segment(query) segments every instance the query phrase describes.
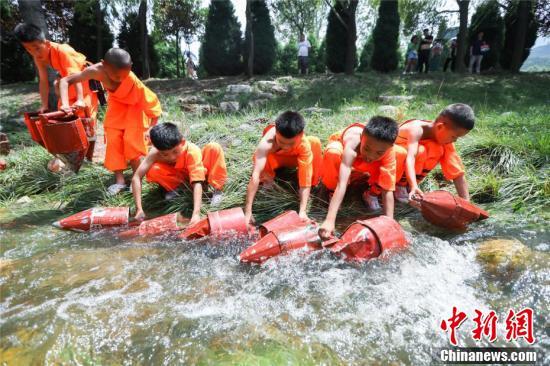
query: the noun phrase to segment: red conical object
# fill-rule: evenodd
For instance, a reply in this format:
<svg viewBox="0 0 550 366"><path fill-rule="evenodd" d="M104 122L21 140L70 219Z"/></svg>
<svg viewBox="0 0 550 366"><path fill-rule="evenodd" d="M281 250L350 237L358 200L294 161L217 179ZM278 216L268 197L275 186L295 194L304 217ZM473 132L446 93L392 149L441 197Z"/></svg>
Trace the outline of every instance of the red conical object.
<svg viewBox="0 0 550 366"><path fill-rule="evenodd" d="M425 193L421 200L421 211L422 215L426 220L435 225L450 229L463 230L472 222L488 218L489 214L484 210L459 197L453 195L449 192L441 190Z"/></svg>
<svg viewBox="0 0 550 366"><path fill-rule="evenodd" d="M68 115L62 111L40 114L40 120L36 124L46 148L49 152L57 156L74 172L78 172L85 157L89 146L88 138L83 124L80 118L75 115Z"/></svg>
<svg viewBox="0 0 550 366"><path fill-rule="evenodd" d="M270 232L282 229L301 224L301 220L298 214L294 210L290 210L285 212L266 222L259 226L259 230L260 238L266 235Z"/></svg>
<svg viewBox="0 0 550 366"><path fill-rule="evenodd" d="M86 231L103 228L127 225L129 220L129 207L106 207L104 208L92 208L78 213L60 220L53 223L53 225L59 228L77 231Z"/></svg>
<svg viewBox="0 0 550 366"><path fill-rule="evenodd" d="M24 120L32 140L43 146L44 146L44 143L41 136L40 132L36 124L39 120L39 112L25 112L24 115Z"/></svg>
<svg viewBox="0 0 550 366"><path fill-rule="evenodd" d="M0 158L0 170L5 170L7 167L7 163L4 159Z"/></svg>
<svg viewBox="0 0 550 366"><path fill-rule="evenodd" d="M242 208L237 207L229 209L208 213L206 218L194 225L185 229L180 236L180 238L188 240L195 239L210 235L222 236L236 234L247 235L249 231Z"/></svg>
<svg viewBox="0 0 550 366"><path fill-rule="evenodd" d="M318 234L318 226L315 224L302 224L284 228L277 228L262 237L254 244L243 251L240 255L240 260L243 262L261 263L271 258L297 249L306 248L309 250L315 250L322 249L321 240Z"/></svg>
<svg viewBox="0 0 550 366"><path fill-rule="evenodd" d="M141 222L139 226L123 232L119 234L119 237L127 238L136 237L147 237L165 234L182 230L185 226L185 221L189 222L189 219L185 218L179 222L179 213L174 213Z"/></svg>
<svg viewBox="0 0 550 366"><path fill-rule="evenodd" d="M370 219L357 221L350 225L345 231L338 242L330 247L331 251L339 255L344 255L347 260L365 260L378 257L385 251L390 250L399 250L405 248L408 244L405 234L400 225L394 220L386 216L380 216Z"/></svg>

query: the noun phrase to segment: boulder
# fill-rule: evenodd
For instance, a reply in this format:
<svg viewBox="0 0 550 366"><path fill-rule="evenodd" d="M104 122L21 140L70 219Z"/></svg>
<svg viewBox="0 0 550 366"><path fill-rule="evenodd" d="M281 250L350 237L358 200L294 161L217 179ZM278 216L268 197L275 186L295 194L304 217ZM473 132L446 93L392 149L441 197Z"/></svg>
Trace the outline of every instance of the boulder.
<svg viewBox="0 0 550 366"><path fill-rule="evenodd" d="M202 97L194 95L190 95L192 96L187 96L179 98L180 105L181 104L206 104L206 101Z"/></svg>
<svg viewBox="0 0 550 366"><path fill-rule="evenodd" d="M517 239L489 239L481 243L477 248L476 258L485 268L491 275L509 275L526 269L532 258L533 254L530 248L529 248Z"/></svg>
<svg viewBox="0 0 550 366"><path fill-rule="evenodd" d="M185 104L180 106L186 112L197 114L199 115L211 113L216 112L217 108L209 104Z"/></svg>
<svg viewBox="0 0 550 366"><path fill-rule="evenodd" d="M236 94L249 94L252 92L252 88L250 85L242 84L233 84L227 86L226 91L227 93Z"/></svg>
<svg viewBox="0 0 550 366"><path fill-rule="evenodd" d="M331 113L332 111L332 109L323 108L313 107L308 107L310 108L305 108L299 111L302 113L305 114L320 114Z"/></svg>
<svg viewBox="0 0 550 366"><path fill-rule="evenodd" d="M277 82L273 81L269 81L263 80L265 81L259 81L255 84L258 88L259 89L266 92L271 91L272 88L279 85Z"/></svg>
<svg viewBox="0 0 550 366"><path fill-rule="evenodd" d="M398 103L403 103L412 101L415 97L416 96L410 95L383 95L378 97L382 102L389 103L393 103L391 102Z"/></svg>
<svg viewBox="0 0 550 366"><path fill-rule="evenodd" d="M288 88L284 87L286 86L279 85L275 85L275 86L271 88L271 91L275 93L280 95L284 95L288 93Z"/></svg>
<svg viewBox="0 0 550 366"><path fill-rule="evenodd" d="M221 102L220 105L220 110L225 113L229 113L239 111L240 108L239 103L240 102L232 101L227 101L225 102Z"/></svg>

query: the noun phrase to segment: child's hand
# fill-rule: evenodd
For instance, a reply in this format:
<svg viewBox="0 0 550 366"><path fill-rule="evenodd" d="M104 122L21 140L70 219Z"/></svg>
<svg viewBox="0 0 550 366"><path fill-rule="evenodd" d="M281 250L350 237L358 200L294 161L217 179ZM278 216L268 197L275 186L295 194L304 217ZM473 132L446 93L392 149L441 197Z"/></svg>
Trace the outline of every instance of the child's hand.
<svg viewBox="0 0 550 366"><path fill-rule="evenodd" d="M319 235L322 240L327 240L333 238L334 224L329 222L325 220L319 229Z"/></svg>
<svg viewBox="0 0 550 366"><path fill-rule="evenodd" d="M68 114L72 114L73 112L73 108L69 106L65 105L61 105L59 109L65 113Z"/></svg>
<svg viewBox="0 0 550 366"><path fill-rule="evenodd" d="M306 212L300 212L299 215L300 219L304 222L308 222L307 223L311 222L311 219L308 217Z"/></svg>
<svg viewBox="0 0 550 366"><path fill-rule="evenodd" d="M200 221L201 219L200 214L193 214L190 221L188 225L189 227L194 225Z"/></svg>
<svg viewBox="0 0 550 366"><path fill-rule="evenodd" d="M249 225L253 225L255 224L255 220L251 212L247 212L246 214L245 212L245 222Z"/></svg>
<svg viewBox="0 0 550 366"><path fill-rule="evenodd" d="M423 197L423 193L417 186L410 189L412 190L409 193L409 201L417 201Z"/></svg>
<svg viewBox="0 0 550 366"><path fill-rule="evenodd" d="M42 114L47 112L48 110L48 106L41 106L38 111L39 114Z"/></svg>
<svg viewBox="0 0 550 366"><path fill-rule="evenodd" d="M138 210L136 213L135 217L134 217L136 221L142 221L146 218L145 214L143 210Z"/></svg>

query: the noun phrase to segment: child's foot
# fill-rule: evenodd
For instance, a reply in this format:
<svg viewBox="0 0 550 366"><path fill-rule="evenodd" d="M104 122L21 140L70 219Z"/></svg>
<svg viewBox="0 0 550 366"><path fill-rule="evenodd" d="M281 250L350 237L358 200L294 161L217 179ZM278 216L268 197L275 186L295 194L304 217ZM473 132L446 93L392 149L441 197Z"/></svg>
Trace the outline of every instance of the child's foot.
<svg viewBox="0 0 550 366"><path fill-rule="evenodd" d="M179 193L175 190L171 191L167 191L164 196L164 198L166 201L170 201L174 199L179 196Z"/></svg>
<svg viewBox="0 0 550 366"><path fill-rule="evenodd" d="M399 202L404 203L408 203L409 199L408 198L408 191L406 186L403 186L397 185L394 194L394 198Z"/></svg>
<svg viewBox="0 0 550 366"><path fill-rule="evenodd" d="M364 204L365 204L369 211L374 212L376 212L381 211L381 207L378 201L378 197L376 196L372 196L368 191L364 191L362 195L362 199Z"/></svg>
<svg viewBox="0 0 550 366"><path fill-rule="evenodd" d="M108 195L113 196L117 195L118 194L127 188L126 184L122 184L116 183L108 187L107 191Z"/></svg>
<svg viewBox="0 0 550 366"><path fill-rule="evenodd" d="M220 205L222 201L224 196L222 191L218 190L214 190L213 194L212 195L210 205L214 207Z"/></svg>

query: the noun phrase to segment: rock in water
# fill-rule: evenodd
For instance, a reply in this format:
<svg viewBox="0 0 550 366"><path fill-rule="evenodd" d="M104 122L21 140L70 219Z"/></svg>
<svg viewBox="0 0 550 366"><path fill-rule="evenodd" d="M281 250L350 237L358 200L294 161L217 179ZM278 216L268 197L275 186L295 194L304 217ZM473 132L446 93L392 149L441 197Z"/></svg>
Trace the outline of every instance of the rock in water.
<svg viewBox="0 0 550 366"><path fill-rule="evenodd" d="M532 250L518 240L514 239L490 239L483 242L478 246L476 255L477 259L491 275L510 275L516 272L523 271L530 264L533 254Z"/></svg>
<svg viewBox="0 0 550 366"><path fill-rule="evenodd" d="M235 84L231 85L228 85L226 91L227 93L234 94L249 94L252 92L252 88L250 85L242 84Z"/></svg>
<svg viewBox="0 0 550 366"><path fill-rule="evenodd" d="M221 102L220 105L220 110L225 113L229 113L239 111L240 105L239 107L239 102L233 101L228 101L226 102Z"/></svg>

